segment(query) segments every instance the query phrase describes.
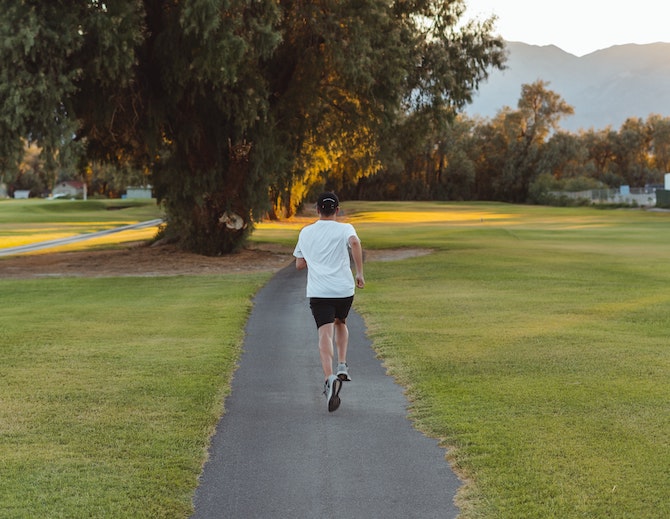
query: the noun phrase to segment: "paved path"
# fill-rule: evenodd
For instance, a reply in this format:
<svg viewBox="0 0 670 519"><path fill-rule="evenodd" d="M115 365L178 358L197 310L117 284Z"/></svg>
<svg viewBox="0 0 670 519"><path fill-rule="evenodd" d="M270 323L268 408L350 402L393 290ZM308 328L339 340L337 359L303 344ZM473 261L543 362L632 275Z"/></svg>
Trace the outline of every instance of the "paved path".
<svg viewBox="0 0 670 519"><path fill-rule="evenodd" d="M90 239L104 236L124 231L156 226L160 225L163 221L161 218L152 220L118 227L101 231L81 234L71 236L52 240L38 242L25 245L0 249L0 256L15 255L22 254L54 247L66 245Z"/></svg>
<svg viewBox="0 0 670 519"><path fill-rule="evenodd" d="M370 346L362 320L355 312L349 317L350 341L348 360L353 381L343 384L341 408L329 414L322 391L323 382L316 343L316 332L304 294L305 276L291 265L278 273L258 294L248 323L243 355L232 384L232 393L225 402L226 411L212 440L210 455L194 498L195 519L297 518L302 519L347 517L364 519L453 518L459 513L452 500L460 484L444 458L445 452L432 440L413 429L406 417L407 402L401 390L385 372Z"/></svg>

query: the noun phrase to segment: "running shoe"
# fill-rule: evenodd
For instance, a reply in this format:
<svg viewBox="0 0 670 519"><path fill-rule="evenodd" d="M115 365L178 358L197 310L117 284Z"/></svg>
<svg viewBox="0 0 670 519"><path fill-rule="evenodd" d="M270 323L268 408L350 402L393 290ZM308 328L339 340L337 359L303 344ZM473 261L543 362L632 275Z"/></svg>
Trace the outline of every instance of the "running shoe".
<svg viewBox="0 0 670 519"><path fill-rule="evenodd" d="M326 381L324 385L324 394L326 395L328 407L328 411L331 412L335 411L339 406L341 401L340 400L339 394L341 387L341 380L334 375L330 375Z"/></svg>
<svg viewBox="0 0 670 519"><path fill-rule="evenodd" d="M348 372L348 365L345 363L339 363L337 369L337 377L342 381L352 381L352 380Z"/></svg>

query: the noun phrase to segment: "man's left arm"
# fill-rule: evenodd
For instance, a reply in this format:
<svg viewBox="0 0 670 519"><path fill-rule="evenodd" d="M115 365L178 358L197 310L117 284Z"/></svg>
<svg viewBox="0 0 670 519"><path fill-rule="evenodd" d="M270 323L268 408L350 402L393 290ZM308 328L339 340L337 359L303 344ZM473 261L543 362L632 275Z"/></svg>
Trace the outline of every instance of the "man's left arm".
<svg viewBox="0 0 670 519"><path fill-rule="evenodd" d="M363 259L362 246L360 240L357 235L353 235L349 237L348 243L351 249L352 256L354 263L356 271L356 286L359 288L364 288L365 283L363 269Z"/></svg>

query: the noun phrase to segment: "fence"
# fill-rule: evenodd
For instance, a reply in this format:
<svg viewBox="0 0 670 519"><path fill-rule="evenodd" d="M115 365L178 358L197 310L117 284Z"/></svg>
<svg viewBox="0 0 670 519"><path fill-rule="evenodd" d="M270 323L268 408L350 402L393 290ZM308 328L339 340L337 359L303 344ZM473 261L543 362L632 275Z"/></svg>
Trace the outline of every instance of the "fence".
<svg viewBox="0 0 670 519"><path fill-rule="evenodd" d="M601 204L605 203L614 204L625 204L643 206L655 206L657 202L656 192L656 188L630 188L626 189L600 189L588 190L577 192L570 192L558 191L552 192L552 196L565 197L575 200L587 200L594 204Z"/></svg>

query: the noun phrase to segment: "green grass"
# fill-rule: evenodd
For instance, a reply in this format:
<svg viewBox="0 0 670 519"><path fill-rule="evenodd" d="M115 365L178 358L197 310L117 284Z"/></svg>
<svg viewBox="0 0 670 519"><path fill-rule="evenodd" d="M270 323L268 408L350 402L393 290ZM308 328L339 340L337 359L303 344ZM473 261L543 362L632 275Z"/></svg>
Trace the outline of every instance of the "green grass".
<svg viewBox="0 0 670 519"><path fill-rule="evenodd" d="M668 267L670 214L638 212L459 204L390 205L389 210L406 211L396 223L367 223L382 204L361 204L353 220L365 244L377 246L426 246L436 250L432 255L394 263L370 263L366 268L367 287L357 295L357 307L363 311L375 346L392 374L408 389L413 417L422 430L443 440L452 464L468 483L458 497L465 517L563 518L668 517L670 512L667 490L670 486L670 353L666 345L670 330L670 271Z"/></svg>
<svg viewBox="0 0 670 519"><path fill-rule="evenodd" d="M465 518L658 518L670 516L670 448L670 352L666 344L670 331L669 214L629 210L605 211L587 208L546 208L494 204L408 203L344 203L344 207L367 248L423 247L434 250L431 255L395 262L369 262L366 266L367 287L357 293L356 308L364 314L374 345L390 372L407 388L416 425L448 446L448 460L467 482L458 499ZM238 355L251 296L268 276L234 276L97 279L0 280L0 381L0 517L188 517L198 473ZM252 240L293 246L303 219L287 225L260 224Z"/></svg>
<svg viewBox="0 0 670 519"><path fill-rule="evenodd" d="M0 408L0 518L187 517L191 511L191 500L206 453L208 439L221 412L221 407L240 348L251 296L269 276L264 274L198 277L9 280L0 280L0 378L2 385Z"/></svg>
<svg viewBox="0 0 670 519"><path fill-rule="evenodd" d="M30 199L26 200L0 199L0 224L13 223L61 223L97 221L102 222L110 222L123 221L129 223L157 218L162 216L155 200L124 200L120 199L80 200L58 200Z"/></svg>

